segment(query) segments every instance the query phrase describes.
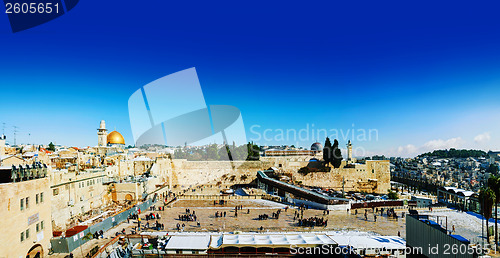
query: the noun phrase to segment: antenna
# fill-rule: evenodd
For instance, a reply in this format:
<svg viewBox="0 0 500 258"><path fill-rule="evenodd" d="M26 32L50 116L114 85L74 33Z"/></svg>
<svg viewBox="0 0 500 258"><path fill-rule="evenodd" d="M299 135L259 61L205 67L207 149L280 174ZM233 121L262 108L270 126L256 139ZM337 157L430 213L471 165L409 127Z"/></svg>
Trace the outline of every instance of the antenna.
<svg viewBox="0 0 500 258"><path fill-rule="evenodd" d="M2 134L5 135L5 130L6 124L4 121L2 124Z"/></svg>

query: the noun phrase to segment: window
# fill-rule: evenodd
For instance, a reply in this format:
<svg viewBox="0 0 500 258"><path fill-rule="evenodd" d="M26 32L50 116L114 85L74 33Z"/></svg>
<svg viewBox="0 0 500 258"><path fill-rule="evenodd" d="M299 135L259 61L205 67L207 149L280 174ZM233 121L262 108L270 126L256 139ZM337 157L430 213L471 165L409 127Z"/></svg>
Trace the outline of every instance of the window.
<svg viewBox="0 0 500 258"><path fill-rule="evenodd" d="M44 228L44 221L41 221L40 224L40 229L43 230Z"/></svg>
<svg viewBox="0 0 500 258"><path fill-rule="evenodd" d="M42 193L44 192L40 193L40 202L43 203L44 202L44 198L42 197L44 197L44 193Z"/></svg>
<svg viewBox="0 0 500 258"><path fill-rule="evenodd" d="M24 232L21 232L20 236L20 240L22 243L25 239L24 236Z"/></svg>
<svg viewBox="0 0 500 258"><path fill-rule="evenodd" d="M26 205L26 209L30 208L29 207L29 197L26 197L25 199Z"/></svg>
<svg viewBox="0 0 500 258"><path fill-rule="evenodd" d="M36 225L36 232L38 233L40 230L40 225L38 222Z"/></svg>
<svg viewBox="0 0 500 258"><path fill-rule="evenodd" d="M54 188L56 189L53 189L53 195L55 196L59 194L58 188Z"/></svg>
<svg viewBox="0 0 500 258"><path fill-rule="evenodd" d="M24 209L24 199L20 199L20 210L23 211Z"/></svg>
<svg viewBox="0 0 500 258"><path fill-rule="evenodd" d="M25 235L27 240L28 238L29 240L30 235L30 231L31 230L27 229Z"/></svg>
<svg viewBox="0 0 500 258"><path fill-rule="evenodd" d="M37 205L39 202L39 194L36 194L36 196L35 201Z"/></svg>

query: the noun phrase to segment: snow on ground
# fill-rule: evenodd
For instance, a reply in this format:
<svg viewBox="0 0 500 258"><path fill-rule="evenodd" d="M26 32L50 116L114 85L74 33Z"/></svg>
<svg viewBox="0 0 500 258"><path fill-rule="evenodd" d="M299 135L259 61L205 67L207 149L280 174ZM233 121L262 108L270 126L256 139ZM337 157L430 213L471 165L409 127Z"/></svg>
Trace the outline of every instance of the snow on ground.
<svg viewBox="0 0 500 258"><path fill-rule="evenodd" d="M284 208L288 206L284 204L272 201L263 199L247 199L247 201L253 202L260 205L272 208Z"/></svg>
<svg viewBox="0 0 500 258"><path fill-rule="evenodd" d="M482 220L480 215L452 210L441 210L443 211L424 212L420 212L419 215L444 216L448 217L448 226L447 228L450 232L453 228L453 224L455 227L455 233L464 237L468 239L472 242L478 242L481 236L482 226L482 221L485 226L485 220ZM439 224L444 228L446 228L446 222L444 218L440 218ZM435 217L431 217L432 220L436 221ZM490 223L490 226L494 225L494 223Z"/></svg>

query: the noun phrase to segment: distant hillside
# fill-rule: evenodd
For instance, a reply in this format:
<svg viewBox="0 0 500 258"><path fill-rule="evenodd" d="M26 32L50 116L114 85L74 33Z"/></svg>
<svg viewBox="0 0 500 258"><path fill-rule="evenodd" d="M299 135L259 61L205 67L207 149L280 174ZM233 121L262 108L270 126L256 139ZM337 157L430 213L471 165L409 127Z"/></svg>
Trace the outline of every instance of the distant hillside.
<svg viewBox="0 0 500 258"><path fill-rule="evenodd" d="M417 157L427 157L448 158L461 158L476 157L474 158L481 157L486 157L487 153L481 150L464 150L466 149L459 150L451 148L452 149L446 150L434 150L433 152L429 152L421 154Z"/></svg>

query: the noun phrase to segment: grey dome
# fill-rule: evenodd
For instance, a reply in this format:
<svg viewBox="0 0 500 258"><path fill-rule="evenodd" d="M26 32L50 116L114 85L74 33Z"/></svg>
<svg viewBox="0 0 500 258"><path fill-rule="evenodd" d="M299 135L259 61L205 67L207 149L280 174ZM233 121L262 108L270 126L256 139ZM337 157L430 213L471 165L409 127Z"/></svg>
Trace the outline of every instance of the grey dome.
<svg viewBox="0 0 500 258"><path fill-rule="evenodd" d="M323 149L323 147L321 143L317 142L313 143L311 146L311 150L316 151L322 151Z"/></svg>

